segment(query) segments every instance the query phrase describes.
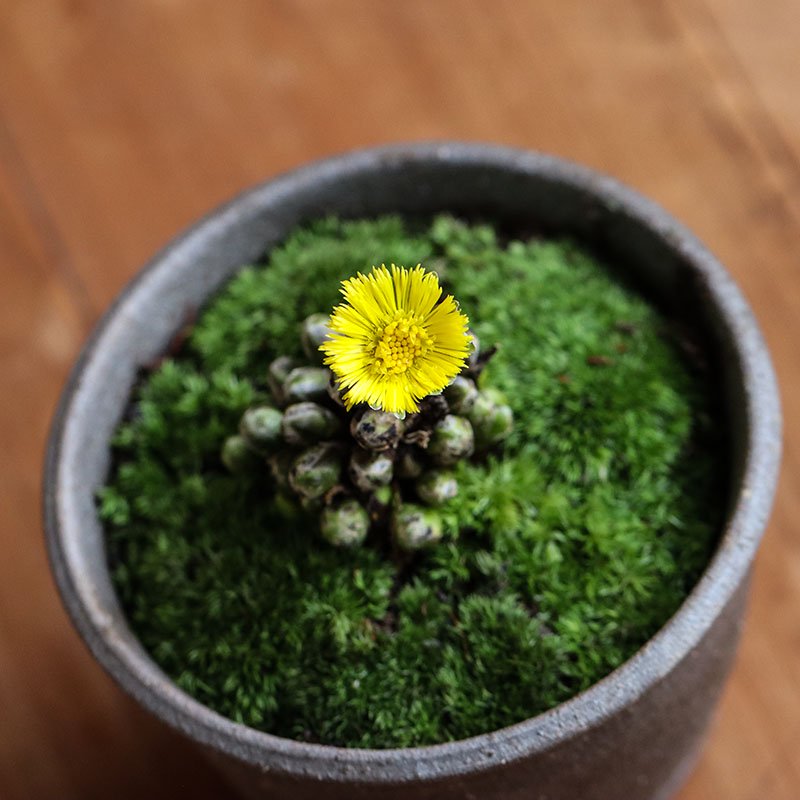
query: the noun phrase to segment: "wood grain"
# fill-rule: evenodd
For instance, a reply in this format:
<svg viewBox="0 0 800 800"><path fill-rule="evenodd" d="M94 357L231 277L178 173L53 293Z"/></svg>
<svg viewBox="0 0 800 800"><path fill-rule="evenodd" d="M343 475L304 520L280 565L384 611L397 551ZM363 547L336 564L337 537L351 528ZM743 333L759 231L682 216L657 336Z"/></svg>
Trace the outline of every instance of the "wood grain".
<svg viewBox="0 0 800 800"><path fill-rule="evenodd" d="M784 469L775 513L759 559L743 646L703 757L679 800L789 800L800 795L800 535L794 523L800 507L800 363L795 348L800 335L800 99L795 86L800 67L800 12L790 0L760 4L729 0L607 0L601 3L443 0L219 3L208 0L145 0L113 3L83 0L0 0L0 432L5 457L0 465L0 645L0 798L226 797L222 783L184 743L143 714L103 676L67 624L49 577L40 531L39 478L47 426L63 379L93 321L147 257L189 220L251 183L310 159L357 146L400 140L451 138L492 141L551 151L611 173L653 197L691 226L726 263L752 302L776 360L787 418Z"/></svg>

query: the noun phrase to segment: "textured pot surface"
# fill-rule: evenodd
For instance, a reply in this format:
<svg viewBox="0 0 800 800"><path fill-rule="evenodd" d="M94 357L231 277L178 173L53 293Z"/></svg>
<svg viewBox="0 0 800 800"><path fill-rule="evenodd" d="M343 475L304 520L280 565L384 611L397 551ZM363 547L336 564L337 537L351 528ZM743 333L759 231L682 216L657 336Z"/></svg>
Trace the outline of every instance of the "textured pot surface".
<svg viewBox="0 0 800 800"><path fill-rule="evenodd" d="M776 481L780 446L779 406L770 360L747 305L726 272L692 235L657 207L609 179L557 159L503 148L446 143L394 147L360 152L319 163L261 185L213 213L167 247L128 288L100 324L72 374L53 427L45 475L46 532L53 570L68 612L97 659L126 690L153 713L200 744L250 797L313 798L470 798L540 798L544 800L662 800L670 796L688 772L729 669L737 641L751 563L767 520ZM627 663L582 694L546 713L500 731L445 745L382 751L344 749L296 742L261 733L225 719L182 692L145 653L125 621L110 581L101 527L95 511L94 492L104 483L110 464L109 441L127 405L138 371L162 353L185 319L242 265L261 257L297 225L326 213L355 218L392 212L426 216L441 210L489 219L504 229L573 235L604 255L669 314L692 320L719 371L719 385L724 397L731 470L727 523L715 556L696 588L667 625Z"/></svg>

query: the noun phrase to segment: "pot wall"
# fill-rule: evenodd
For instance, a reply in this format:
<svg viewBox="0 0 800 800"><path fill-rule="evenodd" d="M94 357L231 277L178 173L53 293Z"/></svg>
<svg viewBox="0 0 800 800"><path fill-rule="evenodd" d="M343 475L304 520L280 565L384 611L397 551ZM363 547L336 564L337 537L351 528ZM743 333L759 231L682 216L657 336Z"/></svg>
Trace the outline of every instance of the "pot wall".
<svg viewBox="0 0 800 800"><path fill-rule="evenodd" d="M75 369L54 423L45 476L45 517L51 563L64 603L92 652L122 687L153 713L204 747L252 797L333 798L536 798L546 800L663 800L687 773L727 673L736 644L750 566L771 506L779 457L780 419L773 373L761 337L744 300L721 266L689 233L658 208L610 180L570 164L536 154L474 145L440 144L367 151L323 162L255 188L206 218L163 251L125 292L101 323ZM719 371L726 404L731 463L729 517L718 552L697 587L671 621L626 664L579 696L538 717L491 734L441 746L385 751L347 750L289 741L255 731L223 718L186 695L150 660L128 627L109 579L102 531L95 512L94 491L103 484L110 462L109 440L126 407L138 370L163 352L175 331L239 266L259 257L298 224L320 215L369 216L390 212L427 216L441 210L489 218L510 229L571 234L612 257L630 280L671 313L688 318L699 330Z"/></svg>

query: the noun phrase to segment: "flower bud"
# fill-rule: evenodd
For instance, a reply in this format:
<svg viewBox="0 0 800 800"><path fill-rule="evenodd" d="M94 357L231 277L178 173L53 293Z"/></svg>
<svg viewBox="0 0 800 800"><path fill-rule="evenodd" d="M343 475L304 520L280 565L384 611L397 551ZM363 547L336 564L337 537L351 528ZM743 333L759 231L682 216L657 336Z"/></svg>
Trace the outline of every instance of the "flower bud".
<svg viewBox="0 0 800 800"><path fill-rule="evenodd" d="M284 395L283 385L290 372L297 366L295 360L288 356L280 356L271 362L267 371L267 381L274 399L278 405L284 405L286 401Z"/></svg>
<svg viewBox="0 0 800 800"><path fill-rule="evenodd" d="M329 369L321 367L298 367L290 371L283 384L282 390L285 404L289 404L307 401L321 401L327 397L328 384L330 376Z"/></svg>
<svg viewBox="0 0 800 800"><path fill-rule="evenodd" d="M223 444L220 455L221 461L228 470L233 473L243 473L254 467L258 464L258 458L248 445L247 441L241 435L235 435L227 438Z"/></svg>
<svg viewBox="0 0 800 800"><path fill-rule="evenodd" d="M424 464L420 453L417 448L409 447L403 447L398 452L395 464L395 473L400 478L416 478L420 476L424 469Z"/></svg>
<svg viewBox="0 0 800 800"><path fill-rule="evenodd" d="M417 479L415 486L419 498L428 505L440 505L453 498L458 494L458 482L452 472L439 470L429 470Z"/></svg>
<svg viewBox="0 0 800 800"><path fill-rule="evenodd" d="M406 503L398 507L393 513L391 526L394 539L396 543L401 549L409 551L418 550L440 541L443 535L443 531L441 519L436 511L417 505Z"/></svg>
<svg viewBox="0 0 800 800"><path fill-rule="evenodd" d="M474 381L462 375L458 375L449 386L444 389L443 394L448 403L449 408L452 413L460 415L466 415L474 404L478 396L478 391Z"/></svg>
<svg viewBox="0 0 800 800"><path fill-rule="evenodd" d="M281 425L282 413L277 409L267 405L249 408L241 418L240 427L240 433L252 448L263 453L270 452L281 440Z"/></svg>
<svg viewBox="0 0 800 800"><path fill-rule="evenodd" d="M393 461L390 455L384 452L368 451L356 446L352 451L348 471L353 484L360 490L364 492L370 492L381 486L385 486L390 483L393 475Z"/></svg>
<svg viewBox="0 0 800 800"><path fill-rule="evenodd" d="M474 448L474 437L472 427L468 419L454 415L447 415L436 424L427 451L434 462L441 466L451 466L459 461L472 455Z"/></svg>
<svg viewBox="0 0 800 800"><path fill-rule="evenodd" d="M507 404L507 399L504 393L499 389L493 386L488 386L480 390L481 395L495 405L502 405Z"/></svg>
<svg viewBox="0 0 800 800"><path fill-rule="evenodd" d="M323 538L332 545L340 547L353 547L364 541L368 532L370 521L366 510L356 500L350 499L345 501L336 507L325 508L322 512L320 519L320 527Z"/></svg>
<svg viewBox="0 0 800 800"><path fill-rule="evenodd" d="M340 421L334 413L323 407L311 402L301 402L287 406L283 414L281 430L284 439L289 445L298 446L311 444L333 437L338 431L340 427Z"/></svg>
<svg viewBox="0 0 800 800"><path fill-rule="evenodd" d="M322 443L311 447L304 451L293 460L289 474L289 484L294 491L303 498L312 499L321 497L338 483L341 473L341 463L339 449L329 443Z"/></svg>
<svg viewBox="0 0 800 800"><path fill-rule="evenodd" d="M468 416L473 426L477 449L486 449L502 442L512 432L514 423L512 409L505 402L505 398L498 390L490 388L481 391Z"/></svg>
<svg viewBox="0 0 800 800"><path fill-rule="evenodd" d="M391 413L367 408L360 414L353 417L350 427L351 434L359 445L364 449L376 451L387 450L396 447L404 428L404 422Z"/></svg>
<svg viewBox="0 0 800 800"><path fill-rule="evenodd" d="M323 363L324 354L320 351L319 346L327 339L329 332L329 325L330 319L329 315L322 313L315 313L306 318L302 323L301 332L301 339L304 352L309 359L319 364Z"/></svg>

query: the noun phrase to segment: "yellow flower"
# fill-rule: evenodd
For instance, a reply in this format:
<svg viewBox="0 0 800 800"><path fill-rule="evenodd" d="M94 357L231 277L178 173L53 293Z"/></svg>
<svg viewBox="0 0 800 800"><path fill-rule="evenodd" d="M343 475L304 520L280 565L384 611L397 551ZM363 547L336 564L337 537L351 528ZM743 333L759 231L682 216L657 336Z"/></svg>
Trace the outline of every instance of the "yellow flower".
<svg viewBox="0 0 800 800"><path fill-rule="evenodd" d="M430 394L439 392L461 371L470 351L470 338L467 332L468 318L460 312L456 301L449 295L440 300L442 292L437 275L418 266L412 269L391 265L391 272L383 265L367 275L360 274L343 282L341 289L345 302L335 307L330 319L330 334L320 348L337 379L347 410L364 401L373 407L401 415L419 410L419 401Z"/></svg>

